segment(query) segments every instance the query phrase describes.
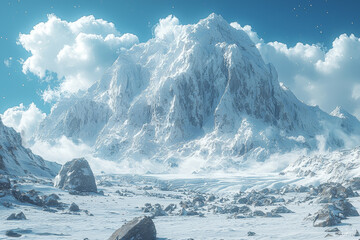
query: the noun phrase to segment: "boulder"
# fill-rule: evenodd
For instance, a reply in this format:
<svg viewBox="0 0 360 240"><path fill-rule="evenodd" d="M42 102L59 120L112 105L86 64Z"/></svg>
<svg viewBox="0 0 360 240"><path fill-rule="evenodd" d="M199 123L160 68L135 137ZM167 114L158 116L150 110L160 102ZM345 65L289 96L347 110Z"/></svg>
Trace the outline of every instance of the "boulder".
<svg viewBox="0 0 360 240"><path fill-rule="evenodd" d="M0 190L7 190L11 188L11 184L9 179L7 175L4 175L0 174Z"/></svg>
<svg viewBox="0 0 360 240"><path fill-rule="evenodd" d="M322 227L333 226L339 224L341 221L341 217L340 219L339 215L341 212L341 210L337 208L333 205L325 205L323 209L319 210L315 215L313 223L314 228L315 227Z"/></svg>
<svg viewBox="0 0 360 240"><path fill-rule="evenodd" d="M82 158L77 158L79 159L74 159L70 161L63 165L60 171L56 177L54 182L54 186L62 189L80 192L97 192L97 188L94 175L86 159Z"/></svg>
<svg viewBox="0 0 360 240"><path fill-rule="evenodd" d="M119 229L114 232L110 237L108 240L155 240L156 238L156 229L154 224L151 218L146 216L135 218L133 220L125 224Z"/></svg>

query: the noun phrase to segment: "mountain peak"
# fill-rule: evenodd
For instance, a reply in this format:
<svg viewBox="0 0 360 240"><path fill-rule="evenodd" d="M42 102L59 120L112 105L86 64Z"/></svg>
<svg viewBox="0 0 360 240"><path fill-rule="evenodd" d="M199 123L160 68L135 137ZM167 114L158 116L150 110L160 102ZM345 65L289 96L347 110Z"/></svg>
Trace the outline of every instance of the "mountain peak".
<svg viewBox="0 0 360 240"><path fill-rule="evenodd" d="M265 160L271 153L289 151L298 148L316 149L318 142L315 136L339 130L343 131L341 122L317 108L310 107L301 102L288 90L280 86L275 68L269 64L265 64L257 48L244 31L233 28L219 15L211 14L194 25L180 25L176 17L170 16L160 21L155 30L155 37L147 42L121 51L117 61L103 78L92 88L81 98L69 99L67 103L61 101L41 125L39 137L44 139L63 136L89 143L95 150L97 155L106 159L125 161L129 166L138 166L140 160L151 160L155 172L164 171L169 166L180 166L184 160L192 158L203 160L202 166L221 164L222 160L233 167L247 159ZM328 147L341 148L344 142L339 134L327 134ZM88 133L97 138L89 141ZM348 128L347 133L359 128Z"/></svg>
<svg viewBox="0 0 360 240"><path fill-rule="evenodd" d="M341 106L337 106L330 114L330 115L340 118L356 118L352 115Z"/></svg>

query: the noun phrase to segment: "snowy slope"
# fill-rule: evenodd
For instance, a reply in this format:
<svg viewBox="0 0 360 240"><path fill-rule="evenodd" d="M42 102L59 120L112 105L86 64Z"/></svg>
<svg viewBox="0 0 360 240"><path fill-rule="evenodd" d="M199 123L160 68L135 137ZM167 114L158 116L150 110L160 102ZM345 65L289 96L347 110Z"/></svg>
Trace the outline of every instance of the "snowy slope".
<svg viewBox="0 0 360 240"><path fill-rule="evenodd" d="M137 44L130 49L122 49L117 60L104 76L84 94L71 97L56 104L51 113L40 126L36 139L47 140L55 139L64 135L74 140L80 140L94 147L97 157L119 161L131 167L140 167L153 172L167 172L169 168L189 166L195 170L202 169L237 169L247 162L253 160L263 161L272 153L281 153L299 149L315 150L319 148L334 149L353 146L355 140L360 134L360 122L338 109L331 116L316 107L308 106L298 100L289 89L278 82L276 71L272 65L265 64L259 52L245 32L233 28L220 16L213 14L193 25L179 25L176 18L170 16L157 26L154 38L144 43ZM173 24L164 28L166 22Z"/></svg>
<svg viewBox="0 0 360 240"><path fill-rule="evenodd" d="M355 177L360 177L360 161L359 163L360 155L360 147L358 147L348 150L344 150L321 153L317 153L307 156L303 156L299 158L285 169L284 172L290 176L294 174L297 177L307 177L305 181L312 182L325 182L329 181L334 182L343 182L351 179Z"/></svg>
<svg viewBox="0 0 360 240"><path fill-rule="evenodd" d="M28 149L23 147L22 142L21 135L11 128L4 126L0 118L0 173L4 174L4 173L12 175L21 176L30 174L32 175L44 177L54 177L60 169L60 165L56 163L43 160L40 156L35 155Z"/></svg>

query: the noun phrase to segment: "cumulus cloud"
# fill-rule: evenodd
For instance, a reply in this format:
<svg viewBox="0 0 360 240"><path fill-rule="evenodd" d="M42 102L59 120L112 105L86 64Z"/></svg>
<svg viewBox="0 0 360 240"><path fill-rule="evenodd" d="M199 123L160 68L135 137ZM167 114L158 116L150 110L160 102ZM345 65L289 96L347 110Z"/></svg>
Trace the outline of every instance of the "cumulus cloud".
<svg viewBox="0 0 360 240"><path fill-rule="evenodd" d="M236 29L245 31L256 45L260 52L266 62L270 62L274 65L278 72L279 80L291 89L299 99L310 105L318 105L326 111L330 112L337 106L341 106L359 118L360 118L360 67L360 39L354 35L342 34L333 41L332 47L328 50L319 44L305 44L300 42L292 47L280 42L271 42L265 43L251 27L247 25L243 27L239 24L235 22L230 24Z"/></svg>
<svg viewBox="0 0 360 240"><path fill-rule="evenodd" d="M118 52L121 48L128 48L139 42L137 36L128 33L121 35L116 29L113 23L108 22L101 19L97 19L93 16L85 16L73 22L69 22L62 20L54 15L48 15L48 21L37 24L28 34L20 34L18 44L22 45L32 55L23 62L23 72L26 73L30 72L43 79L48 79L49 74L55 74L60 82L60 84L57 88L44 91L44 100L49 101L55 99L63 94L75 93L81 90L85 90L101 77L105 71L117 58Z"/></svg>
<svg viewBox="0 0 360 240"><path fill-rule="evenodd" d="M176 32L181 32L177 30L182 27L179 24L179 19L172 15L169 15L169 16L163 19L160 19L158 24L155 26L154 33L156 38L163 39L170 39L174 37L174 34L176 34Z"/></svg>
<svg viewBox="0 0 360 240"><path fill-rule="evenodd" d="M2 120L5 125L13 128L20 133L23 139L26 143L31 138L41 122L47 115L41 111L34 103L31 103L28 108L21 104L12 108L7 109L1 116Z"/></svg>

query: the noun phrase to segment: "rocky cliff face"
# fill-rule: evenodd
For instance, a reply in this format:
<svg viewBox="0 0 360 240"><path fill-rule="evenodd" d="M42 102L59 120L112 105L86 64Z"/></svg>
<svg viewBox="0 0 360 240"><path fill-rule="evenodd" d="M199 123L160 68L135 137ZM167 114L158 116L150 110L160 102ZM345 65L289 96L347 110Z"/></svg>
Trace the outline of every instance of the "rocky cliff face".
<svg viewBox="0 0 360 240"><path fill-rule="evenodd" d="M97 155L104 158L126 162L129 166L134 166L142 160L150 160L150 165L156 166L152 171L166 171L170 167L180 166L187 160L195 159L199 168L237 168L247 160L264 160L271 154L277 152L285 152L301 148L312 150L319 148L319 135L324 139L326 149L336 149L344 147L349 136L360 135L360 124L356 118L349 121L337 114L328 115L317 107L308 106L301 102L284 86L278 82L276 71L272 65L265 64L254 44L243 31L234 29L220 16L213 14L193 25L177 25L155 32L155 37L147 42L136 45L130 49L121 51L117 60L104 76L84 94L72 97L57 104L42 125L37 138L50 139L64 135L75 140L79 139L93 146Z"/></svg>
<svg viewBox="0 0 360 240"><path fill-rule="evenodd" d="M52 162L45 161L39 156L35 155L27 148L23 147L22 142L21 135L11 128L4 126L0 118L0 174L7 174L20 176L32 174L33 175L45 177L54 177L57 173L60 168L60 165Z"/></svg>

